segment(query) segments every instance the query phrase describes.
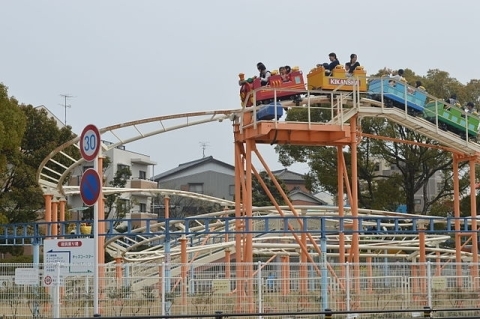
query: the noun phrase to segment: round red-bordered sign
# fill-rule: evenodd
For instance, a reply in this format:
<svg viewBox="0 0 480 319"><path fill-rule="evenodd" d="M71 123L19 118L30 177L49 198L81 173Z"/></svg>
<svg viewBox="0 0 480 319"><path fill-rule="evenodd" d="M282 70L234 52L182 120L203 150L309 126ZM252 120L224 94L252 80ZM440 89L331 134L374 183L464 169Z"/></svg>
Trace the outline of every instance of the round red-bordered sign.
<svg viewBox="0 0 480 319"><path fill-rule="evenodd" d="M48 276L48 275L44 277L44 282L46 286L47 286L51 285L53 281L51 276Z"/></svg>
<svg viewBox="0 0 480 319"><path fill-rule="evenodd" d="M85 205L90 206L94 205L97 201L99 197L101 188L101 184L99 175L96 170L92 169L87 169L83 174L81 179L80 186L80 193L82 200L85 204Z"/></svg>
<svg viewBox="0 0 480 319"><path fill-rule="evenodd" d="M93 161L99 153L101 144L100 133L97 127L93 124L89 124L84 128L80 137L80 151L83 159L87 161Z"/></svg>

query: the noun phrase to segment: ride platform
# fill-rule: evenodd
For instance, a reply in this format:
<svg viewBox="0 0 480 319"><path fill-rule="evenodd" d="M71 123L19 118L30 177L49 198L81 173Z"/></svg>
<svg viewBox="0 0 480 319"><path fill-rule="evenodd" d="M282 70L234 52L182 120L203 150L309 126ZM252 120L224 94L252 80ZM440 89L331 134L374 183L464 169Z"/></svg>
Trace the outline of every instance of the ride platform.
<svg viewBox="0 0 480 319"><path fill-rule="evenodd" d="M241 131L237 126L234 139L238 142L254 139L256 143L267 144L285 144L311 146L314 145L346 145L351 142L350 127L345 125L320 124L296 122L285 122L259 121L251 125L245 125Z"/></svg>

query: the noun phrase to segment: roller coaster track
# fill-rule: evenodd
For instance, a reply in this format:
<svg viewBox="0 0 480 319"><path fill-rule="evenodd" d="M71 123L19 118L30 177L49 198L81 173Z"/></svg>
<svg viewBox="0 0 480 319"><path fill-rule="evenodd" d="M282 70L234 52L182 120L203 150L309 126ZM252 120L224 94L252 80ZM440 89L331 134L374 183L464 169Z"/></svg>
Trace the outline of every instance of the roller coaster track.
<svg viewBox="0 0 480 319"><path fill-rule="evenodd" d="M327 124L348 125L347 121L356 115L360 118L367 117L379 117L384 118L416 131L438 142L446 150L467 155L477 155L480 151L480 145L471 141L467 141L455 134L441 129L436 125L422 118L408 115L405 111L397 108L387 108L380 102L346 94L335 97L315 96L308 96L300 103L307 107L320 101L330 101L332 106L332 120ZM235 203L199 194L165 189L146 190L142 189L121 189L104 187L104 194L124 192L172 195L183 196L218 203L223 206L225 210L195 217L195 225L190 226L188 236L189 243L188 252L195 257L195 261L204 263L221 260L227 247L235 254L234 230L235 224L228 220L235 212L228 207L233 207ZM239 119L245 112L255 112L256 108L185 113L144 119L110 126L100 129L103 140L109 140L113 143L102 143L102 152L145 138L195 125ZM113 256L121 255L126 261L146 264L165 260L166 225L164 221L135 229L126 234L107 234L106 249ZM79 136L52 151L42 163L37 172L38 182L44 192L59 197L79 194L79 187L65 186L68 176L85 161L68 155L68 148L79 148ZM279 215L274 207L254 207L254 227L258 232L254 240L254 253L260 255L290 254L297 255L298 246L281 221L266 228L266 217ZM393 256L413 259L418 253L418 235L400 234L396 235L379 233L374 236L361 234L359 248L370 256ZM439 258L450 260L455 259L455 251L439 248L439 244L447 240L449 236L428 234L426 240L426 250L427 258ZM170 256L172 261L179 259L180 249L177 240L181 234L185 234L184 220L169 220ZM338 207L295 207L295 209L306 210L308 216L330 216L327 226L338 231ZM406 217L395 213L359 209L359 216L365 218L386 217ZM338 235L328 235L328 248L335 249ZM145 276L153 276L151 280L158 280L158 267L152 267ZM282 207L286 216L293 216L288 207ZM312 222L308 225L313 232L319 226ZM391 229L393 224L382 221L381 225ZM349 236L346 236L346 250L350 247ZM229 239L225 240L225 232L233 232ZM172 268L172 277L181 270ZM135 251L140 246L149 247L141 251ZM312 237L319 241L320 233ZM408 216L412 218L421 218L426 216ZM471 253L462 252L467 258ZM216 221L206 223L207 219ZM282 234L272 232L281 230Z"/></svg>
<svg viewBox="0 0 480 319"><path fill-rule="evenodd" d="M357 110L358 117L382 117L415 131L433 140L446 147L449 151L467 155L473 155L480 154L480 145L472 141L467 140L452 132L443 130L437 125L428 121L425 118L408 115L405 111L398 108L387 108L382 106L382 103L368 99L362 99L360 105ZM345 121L352 116L347 110L343 118Z"/></svg>
<svg viewBox="0 0 480 319"><path fill-rule="evenodd" d="M147 267L168 260L165 249L165 222L154 224L133 230L129 235L119 234L109 239L106 243L107 250L117 253L121 252L125 261L144 266L138 276L143 278L132 285L133 289L158 282L159 270L157 266ZM195 216L198 226L191 228L187 236L190 244L186 251L193 257L188 262L202 264L221 262L225 256L225 249L229 249L231 254L235 254L234 227L234 222L224 216L233 216L235 210L224 211ZM254 254L259 255L271 256L280 254L285 255L298 256L298 245L286 226L288 222L298 229L300 225L295 225L294 216L287 206L281 208L289 219L279 218L274 206L270 207L255 207L253 228L255 232L254 245ZM386 233L365 234L360 235L360 248L363 252L361 256L376 257L394 257L412 260L418 257L419 234L404 234L400 233L394 235ZM312 233L316 243L320 242L320 218L324 218L327 224L326 230L332 235L327 235L327 249L334 251L338 248L338 231L341 227L338 219L333 216L338 216L338 207L296 206L296 210L306 211L305 216L310 219L304 223L305 229ZM448 240L451 236L427 234L425 241L427 258L433 260L453 260L456 252L447 249L439 248L440 244ZM380 222L375 218L396 217L405 217L405 214L363 209L359 209L359 216L364 219L363 227L376 226L380 225L386 228L393 229L394 223L384 220ZM175 277L179 276L181 270L180 263L180 246L174 238L170 243L169 257L171 261L170 276ZM185 234L184 220L170 220L176 229L170 228L170 236L177 238ZM347 217L351 215L347 207L343 227L347 228L353 221ZM347 251L350 247L351 236L347 235L345 239ZM412 227L412 221L406 220L401 227ZM134 251L140 245L150 247L141 251ZM206 219L213 220L206 228L202 221ZM426 218L421 215L408 215L413 218ZM112 265L107 271L114 273L116 268ZM441 222L441 218L433 219L433 223ZM225 240L225 234L231 233L229 240ZM461 253L469 257L470 253ZM313 244L306 245L311 249ZM138 232L138 237L132 234Z"/></svg>
<svg viewBox="0 0 480 319"><path fill-rule="evenodd" d="M183 128L211 122L221 122L230 118L240 110L220 110L216 111L209 111L185 113L179 114L155 117L118 124L99 129L103 140L107 140L111 143L102 143L102 152L142 139ZM59 197L65 196L64 184L67 178L73 171L77 167L86 161L82 158L74 158L64 151L69 148L75 148L79 149L79 136L54 149L42 162L37 171L37 181L45 193L49 193Z"/></svg>

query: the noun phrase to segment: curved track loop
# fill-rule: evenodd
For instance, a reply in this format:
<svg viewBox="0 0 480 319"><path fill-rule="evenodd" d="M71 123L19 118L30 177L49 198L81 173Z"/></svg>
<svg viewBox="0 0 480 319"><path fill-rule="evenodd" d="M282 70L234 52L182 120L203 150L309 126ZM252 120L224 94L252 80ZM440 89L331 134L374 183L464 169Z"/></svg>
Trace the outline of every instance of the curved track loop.
<svg viewBox="0 0 480 319"><path fill-rule="evenodd" d="M272 254L281 253L297 254L298 247L295 243L285 223L294 223L293 214L286 205L281 208L287 218L279 218L275 206L270 207L253 207L256 254ZM159 222L135 229L128 235L117 234L105 243L108 247L123 255L125 260L131 262L150 262L154 260L164 260L165 222ZM224 211L200 215L194 217L196 225L189 227L189 233L187 237L191 244L187 252L197 252L202 251L206 253L228 247L234 251L234 243L233 233L235 226L230 217L236 213L233 209ZM393 235L380 232L375 234L361 235L360 247L370 252L371 256L384 256L409 257L411 253L418 251L418 234L403 234ZM327 235L329 243L334 243L338 241L338 235L333 234L341 227L346 229L354 222L348 219L351 210L345 209L346 218L340 227L338 218L338 207L306 206L295 206L296 210L304 212L308 220L307 229L316 235L312 236L320 241L320 220L311 217L324 217L327 223L327 230L331 235ZM366 221L362 222L363 228L380 226L386 229L392 229L396 226L387 217L405 217L405 214L365 209L359 209L359 217L365 220L370 218L371 222ZM437 249L439 244L451 237L443 235L428 235L426 239L429 258L438 258L435 252L440 251L444 253L441 258L454 259L454 250ZM169 220L170 226L170 236L177 239L186 232L183 220L173 220ZM181 254L175 240L171 240L172 256ZM149 245L149 249L136 252L135 247ZM406 220L400 227L411 227L413 222ZM409 217L418 219L426 217L422 215L409 215ZM338 248L336 244L331 244L329 248L334 250ZM230 231L230 240L223 240ZM138 237L133 238L131 233L139 233ZM216 220L209 223L205 225L204 220ZM385 250L398 250L393 254ZM440 219L434 222L442 223ZM269 226L265 225L268 219Z"/></svg>
<svg viewBox="0 0 480 319"><path fill-rule="evenodd" d="M191 126L230 119L241 110L219 110L215 111L194 112L155 117L118 124L99 129L103 140L106 135L113 142L109 144L102 143L102 152L148 137ZM65 196L64 186L63 185L67 177L72 171L76 167L80 165L85 161L81 158L73 158L64 152L66 148L73 147L79 148L79 142L80 136L77 137L53 150L42 162L37 172L37 179L44 192L59 197ZM64 162L72 163L69 166L63 165Z"/></svg>

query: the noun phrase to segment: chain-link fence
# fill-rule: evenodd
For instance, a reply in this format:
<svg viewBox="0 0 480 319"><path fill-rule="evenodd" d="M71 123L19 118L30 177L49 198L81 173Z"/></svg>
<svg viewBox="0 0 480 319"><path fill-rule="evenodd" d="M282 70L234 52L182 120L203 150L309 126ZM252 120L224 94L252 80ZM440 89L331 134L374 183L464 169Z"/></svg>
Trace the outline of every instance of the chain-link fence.
<svg viewBox="0 0 480 319"><path fill-rule="evenodd" d="M17 318L88 317L94 315L94 300L98 300L98 311L103 316L119 317L126 316L194 315L210 314L219 311L226 313L309 313L327 310L338 311L400 310L431 308L467 309L480 308L478 266L472 268L472 264L438 263L403 263L387 261L375 261L361 264L268 263L174 264L110 264L98 266L98 293L94 291L94 273L70 273L70 265L59 265L0 264L0 315L4 318Z"/></svg>

